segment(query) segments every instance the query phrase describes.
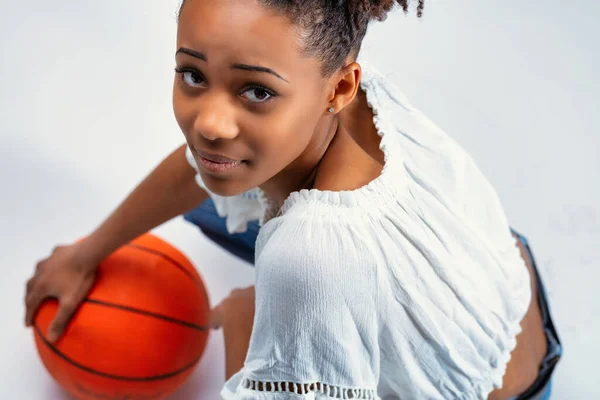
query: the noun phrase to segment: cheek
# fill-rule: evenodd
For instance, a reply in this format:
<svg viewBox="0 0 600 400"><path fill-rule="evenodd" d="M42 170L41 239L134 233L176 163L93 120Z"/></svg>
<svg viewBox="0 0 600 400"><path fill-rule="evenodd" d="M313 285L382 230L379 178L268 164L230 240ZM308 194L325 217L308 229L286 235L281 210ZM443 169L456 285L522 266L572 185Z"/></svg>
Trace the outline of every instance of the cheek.
<svg viewBox="0 0 600 400"><path fill-rule="evenodd" d="M264 122L257 127L256 134L252 135L254 140L248 142L261 165L271 168L275 168L282 169L303 153L309 145L315 129L314 116L301 113L298 113L298 109L294 109L294 112L288 113L284 113L276 118L272 118L269 122Z"/></svg>

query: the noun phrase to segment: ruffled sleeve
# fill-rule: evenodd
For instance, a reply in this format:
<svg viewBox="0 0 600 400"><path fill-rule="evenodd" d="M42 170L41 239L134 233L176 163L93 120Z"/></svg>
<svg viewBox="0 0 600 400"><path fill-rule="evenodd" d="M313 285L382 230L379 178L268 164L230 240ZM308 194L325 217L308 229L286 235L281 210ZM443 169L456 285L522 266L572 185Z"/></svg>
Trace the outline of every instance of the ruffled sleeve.
<svg viewBox="0 0 600 400"><path fill-rule="evenodd" d="M312 212L303 207L302 215L286 214L285 218L276 218L264 226L257 245L256 274L256 307L253 332L244 368L227 382L221 393L222 399L253 400L314 399L378 399L376 389L379 379L378 314L377 273L372 259L353 240L352 235L339 235L339 221L311 218Z"/></svg>

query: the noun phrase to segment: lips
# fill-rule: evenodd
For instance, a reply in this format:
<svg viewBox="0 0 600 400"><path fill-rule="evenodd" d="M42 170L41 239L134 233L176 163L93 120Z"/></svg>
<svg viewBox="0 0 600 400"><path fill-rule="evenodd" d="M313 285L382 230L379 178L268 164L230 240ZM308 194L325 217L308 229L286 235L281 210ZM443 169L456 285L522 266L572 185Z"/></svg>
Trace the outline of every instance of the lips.
<svg viewBox="0 0 600 400"><path fill-rule="evenodd" d="M195 149L198 156L198 160L197 164L206 171L215 174L221 174L229 172L242 166L244 161L234 159L220 155L212 154L203 152L197 149Z"/></svg>
<svg viewBox="0 0 600 400"><path fill-rule="evenodd" d="M197 149L195 149L199 156L211 162L221 164L238 163L242 160L232 159L224 156L213 154L203 152Z"/></svg>

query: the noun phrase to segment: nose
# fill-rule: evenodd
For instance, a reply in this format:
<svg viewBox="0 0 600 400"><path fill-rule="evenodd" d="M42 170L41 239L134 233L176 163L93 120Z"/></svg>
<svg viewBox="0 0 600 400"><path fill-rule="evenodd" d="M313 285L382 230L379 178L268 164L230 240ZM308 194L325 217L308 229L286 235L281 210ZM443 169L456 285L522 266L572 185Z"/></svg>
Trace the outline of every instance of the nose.
<svg viewBox="0 0 600 400"><path fill-rule="evenodd" d="M198 106L198 110L194 122L194 131L208 140L213 141L220 139L233 139L238 136L239 130L235 118L234 107L224 98L217 96L206 96Z"/></svg>

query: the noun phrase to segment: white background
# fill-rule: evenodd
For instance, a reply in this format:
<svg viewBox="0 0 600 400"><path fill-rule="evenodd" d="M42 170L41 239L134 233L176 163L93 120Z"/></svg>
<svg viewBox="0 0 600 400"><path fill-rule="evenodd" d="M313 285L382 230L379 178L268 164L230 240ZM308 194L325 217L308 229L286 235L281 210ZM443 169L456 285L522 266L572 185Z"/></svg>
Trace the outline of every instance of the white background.
<svg viewBox="0 0 600 400"><path fill-rule="evenodd" d="M547 0L510 2L499 0L428 1L423 20L396 12L385 23L373 25L363 51L422 110L471 152L500 194L512 224L529 237L550 295L553 314L566 351L556 374L554 399L597 399L600 325L600 301L597 294L600 256L600 187L598 155L600 136L600 61L598 48L600 3L590 0L570 1ZM37 260L46 256L55 244L74 240L92 230L160 159L183 141L172 114L171 102L176 26L176 0L84 1L0 0L0 217L0 243L2 339L0 343L0 400L65 400L38 360L31 332L23 328L23 287ZM253 270L204 239L193 227L178 218L155 231L189 255L207 281L213 303L220 301L232 288L252 283ZM192 378L173 399L216 399L224 378L222 335L212 335L208 350Z"/></svg>

